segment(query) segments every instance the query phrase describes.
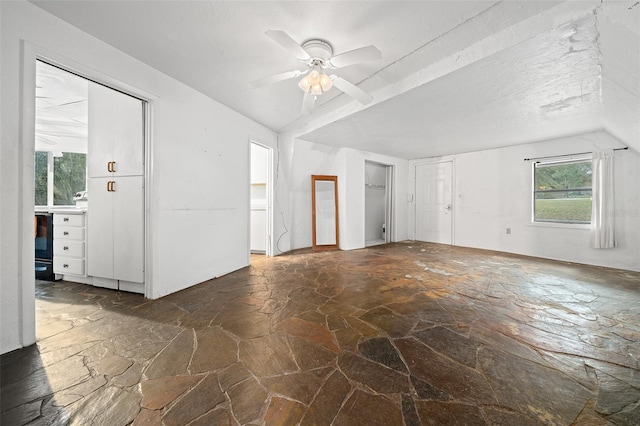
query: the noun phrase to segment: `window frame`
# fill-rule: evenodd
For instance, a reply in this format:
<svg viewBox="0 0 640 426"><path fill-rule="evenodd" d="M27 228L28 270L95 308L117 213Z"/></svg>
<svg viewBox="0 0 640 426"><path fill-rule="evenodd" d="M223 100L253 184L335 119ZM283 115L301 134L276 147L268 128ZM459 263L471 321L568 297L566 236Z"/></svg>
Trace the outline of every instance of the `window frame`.
<svg viewBox="0 0 640 426"><path fill-rule="evenodd" d="M591 225L591 215L588 222L576 221L546 220L536 220L536 194L541 193L576 191L590 191L593 195L593 189L592 184L588 187L550 190L542 191L536 188L536 169L542 166L549 166L576 163L581 163L592 162L592 158L591 154L585 154L583 155L576 155L568 157L551 157L545 160L532 162L531 175L531 190L530 194L531 198L530 211L531 216L530 221L530 225L544 227L583 229L590 229Z"/></svg>

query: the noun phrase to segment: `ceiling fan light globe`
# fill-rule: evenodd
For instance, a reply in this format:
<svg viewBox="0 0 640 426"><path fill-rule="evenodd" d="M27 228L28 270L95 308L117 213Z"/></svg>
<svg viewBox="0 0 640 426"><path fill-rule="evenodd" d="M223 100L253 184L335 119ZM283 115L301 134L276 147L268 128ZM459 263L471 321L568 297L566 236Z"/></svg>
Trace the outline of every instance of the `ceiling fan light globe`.
<svg viewBox="0 0 640 426"><path fill-rule="evenodd" d="M333 83L330 77L323 73L322 73L320 77L320 81L319 83L323 91L328 91L333 85Z"/></svg>
<svg viewBox="0 0 640 426"><path fill-rule="evenodd" d="M308 79L310 85L312 86L317 85L320 81L320 73L316 70L315 69L311 71L306 78Z"/></svg>
<svg viewBox="0 0 640 426"><path fill-rule="evenodd" d="M314 84L316 85L311 86L311 94L316 95L320 95L323 93L322 88L320 85L321 84Z"/></svg>
<svg viewBox="0 0 640 426"><path fill-rule="evenodd" d="M299 88L305 92L309 92L311 85L306 75L305 77L301 79L298 83Z"/></svg>

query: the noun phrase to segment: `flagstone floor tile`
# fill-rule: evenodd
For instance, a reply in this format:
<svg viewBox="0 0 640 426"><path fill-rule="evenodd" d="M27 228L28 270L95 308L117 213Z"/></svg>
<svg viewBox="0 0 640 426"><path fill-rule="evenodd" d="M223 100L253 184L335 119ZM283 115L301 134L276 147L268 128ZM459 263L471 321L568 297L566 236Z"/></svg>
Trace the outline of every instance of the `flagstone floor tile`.
<svg viewBox="0 0 640 426"><path fill-rule="evenodd" d="M416 242L404 242L351 251L316 252L300 250L273 258L251 255L251 266L154 301L138 295L66 282L36 282L37 344L0 356L0 425L102 424L118 425L399 425L640 425L640 273L567 263L487 251Z"/></svg>

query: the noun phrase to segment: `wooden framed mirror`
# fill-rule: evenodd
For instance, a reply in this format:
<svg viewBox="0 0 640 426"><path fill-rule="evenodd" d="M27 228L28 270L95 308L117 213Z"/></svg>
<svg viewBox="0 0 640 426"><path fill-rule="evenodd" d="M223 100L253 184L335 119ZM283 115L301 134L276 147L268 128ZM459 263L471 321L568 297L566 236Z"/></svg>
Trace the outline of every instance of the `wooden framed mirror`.
<svg viewBox="0 0 640 426"><path fill-rule="evenodd" d="M313 250L334 250L339 248L338 205L338 191L337 176L317 175L311 175L311 182L312 206L312 244Z"/></svg>

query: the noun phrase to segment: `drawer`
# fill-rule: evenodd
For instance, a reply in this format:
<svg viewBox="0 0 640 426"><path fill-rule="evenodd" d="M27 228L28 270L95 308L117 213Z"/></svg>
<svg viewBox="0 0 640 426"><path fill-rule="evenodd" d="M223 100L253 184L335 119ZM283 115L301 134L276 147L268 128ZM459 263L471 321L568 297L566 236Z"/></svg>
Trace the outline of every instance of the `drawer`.
<svg viewBox="0 0 640 426"><path fill-rule="evenodd" d="M54 226L54 244L56 239L59 240L75 240L84 241L84 228L79 227L65 226Z"/></svg>
<svg viewBox="0 0 640 426"><path fill-rule="evenodd" d="M85 243L81 241L67 240L62 240L54 241L54 257L59 256L81 258L85 258Z"/></svg>
<svg viewBox="0 0 640 426"><path fill-rule="evenodd" d="M78 226L83 227L85 224L85 214L69 214L55 213L53 223L54 223L54 227L59 225L68 226Z"/></svg>
<svg viewBox="0 0 640 426"><path fill-rule="evenodd" d="M62 257L54 257L53 266L54 272L60 274L65 274L84 275L84 271L85 263L84 259L78 259Z"/></svg>

